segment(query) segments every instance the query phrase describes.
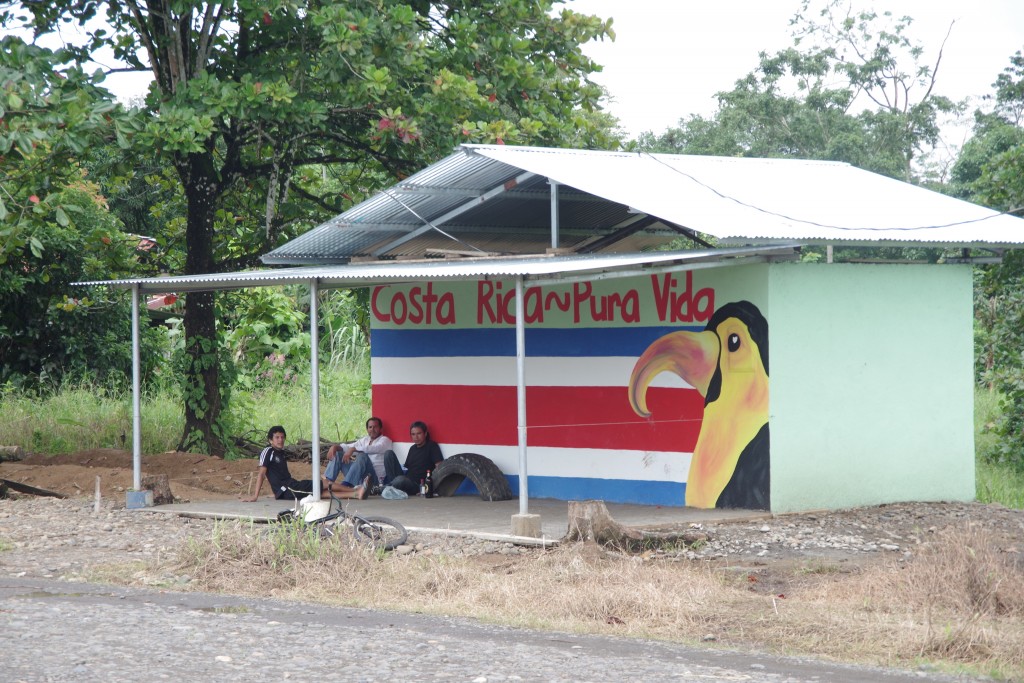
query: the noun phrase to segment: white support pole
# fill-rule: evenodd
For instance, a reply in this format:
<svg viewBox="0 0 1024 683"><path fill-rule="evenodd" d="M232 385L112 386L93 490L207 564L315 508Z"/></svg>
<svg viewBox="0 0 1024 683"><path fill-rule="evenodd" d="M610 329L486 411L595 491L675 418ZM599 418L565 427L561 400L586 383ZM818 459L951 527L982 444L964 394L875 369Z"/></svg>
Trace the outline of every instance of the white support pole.
<svg viewBox="0 0 1024 683"><path fill-rule="evenodd" d="M523 279L521 275L517 275L515 280L516 290L516 357L517 379L517 410L519 465L519 491L520 515L528 515L527 437L527 427L525 371L525 315Z"/></svg>
<svg viewBox="0 0 1024 683"><path fill-rule="evenodd" d="M318 289L317 282L314 278L310 283L310 327L311 349L311 400L312 426L311 430L312 450L312 465L313 495L314 500L319 500L321 495L320 458L320 417L319 394L319 365L318 342L319 337L318 314Z"/></svg>
<svg viewBox="0 0 1024 683"><path fill-rule="evenodd" d="M559 223L559 182L549 179L550 193L551 249L558 249L560 240L559 232L560 228Z"/></svg>
<svg viewBox="0 0 1024 683"><path fill-rule="evenodd" d="M131 321L132 343L132 387L133 437L132 441L133 449L133 488L137 491L141 490L141 373L140 350L140 298L139 283L132 285L132 317Z"/></svg>

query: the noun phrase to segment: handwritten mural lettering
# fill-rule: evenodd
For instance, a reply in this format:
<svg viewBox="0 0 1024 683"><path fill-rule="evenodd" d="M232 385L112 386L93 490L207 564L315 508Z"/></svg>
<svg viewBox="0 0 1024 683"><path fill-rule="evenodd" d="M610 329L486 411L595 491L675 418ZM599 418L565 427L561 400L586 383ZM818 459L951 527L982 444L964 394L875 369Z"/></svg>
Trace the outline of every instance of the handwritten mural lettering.
<svg viewBox="0 0 1024 683"><path fill-rule="evenodd" d="M592 285L585 282L574 284L571 291L545 293L536 287L526 289L524 300L525 322L530 323L542 323L549 311L567 312L572 310L574 323L578 323L585 319L593 321L620 321L630 323L640 323L640 305L639 292L634 289L602 295L594 295ZM502 282L480 281L477 287L477 323L510 324L515 323L514 300L514 289L503 290Z"/></svg>
<svg viewBox="0 0 1024 683"><path fill-rule="evenodd" d="M505 292L501 292L502 282L479 281L477 285L477 325L485 322L501 324L515 323L514 311L510 311L514 304L515 289L511 289Z"/></svg>
<svg viewBox="0 0 1024 683"><path fill-rule="evenodd" d="M433 284L428 282L425 287L415 286L409 289L407 294L399 290L393 294L387 311L380 310L377 297L384 287L374 288L371 300L372 312L377 319L383 322L392 322L400 325L406 322L413 324L431 324L450 325L455 323L455 304L452 292L445 292L439 296L433 292Z"/></svg>
<svg viewBox="0 0 1024 683"><path fill-rule="evenodd" d="M580 314L585 308L589 310L589 319L595 321L615 321L617 313L621 314L620 318L623 322L636 323L640 321L639 310L639 293L634 289L627 290L624 294L616 293L594 297L592 293L592 286L590 282L574 283L573 289L574 315L574 323L579 323L584 317Z"/></svg>
<svg viewBox="0 0 1024 683"><path fill-rule="evenodd" d="M643 322L676 323L707 322L715 309L715 290L709 287L694 289L692 271L680 276L668 273L650 275L651 291L642 295L643 286L602 293L595 292L593 282L578 282L555 291L545 291L540 287L526 288L524 298L524 315L526 324L568 323L570 315L573 324L592 322L614 322L636 324ZM432 282L424 286L416 285L407 289L397 288L382 296L387 287L374 288L371 298L371 311L377 321L399 325L456 325L455 295L451 291L435 293ZM483 280L476 283L476 325L515 325L515 288L507 282ZM650 303L653 299L655 320L642 321L642 302L647 302L646 317L651 318Z"/></svg>
<svg viewBox="0 0 1024 683"><path fill-rule="evenodd" d="M679 282L674 275L668 273L661 275L650 275L657 312L660 322L688 322L709 320L714 310L714 289L704 287L693 294L693 274L688 270L685 275L685 288L681 293L675 289Z"/></svg>

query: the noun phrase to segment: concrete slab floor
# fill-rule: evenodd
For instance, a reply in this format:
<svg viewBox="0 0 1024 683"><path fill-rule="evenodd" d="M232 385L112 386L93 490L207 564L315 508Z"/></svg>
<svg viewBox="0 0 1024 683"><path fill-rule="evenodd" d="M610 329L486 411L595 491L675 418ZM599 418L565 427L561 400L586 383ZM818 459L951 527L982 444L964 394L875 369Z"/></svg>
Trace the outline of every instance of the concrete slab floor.
<svg viewBox="0 0 1024 683"><path fill-rule="evenodd" d="M535 539L512 535L512 516L521 513L519 500L487 502L476 496L457 496L427 499L414 497L403 500L391 500L375 497L364 500L345 500L347 511L363 515L383 515L395 519L411 531L464 535L534 545L555 542L564 536L568 527L568 501L547 499L530 499L526 513L541 516L541 539ZM624 525L638 527L658 527L731 521L752 521L770 519L772 514L765 511L704 509L607 503L607 507L614 520ZM250 520L261 523L275 520L280 511L292 508L293 503L264 497L253 503L230 500L202 501L157 506L143 509L147 512L207 518Z"/></svg>

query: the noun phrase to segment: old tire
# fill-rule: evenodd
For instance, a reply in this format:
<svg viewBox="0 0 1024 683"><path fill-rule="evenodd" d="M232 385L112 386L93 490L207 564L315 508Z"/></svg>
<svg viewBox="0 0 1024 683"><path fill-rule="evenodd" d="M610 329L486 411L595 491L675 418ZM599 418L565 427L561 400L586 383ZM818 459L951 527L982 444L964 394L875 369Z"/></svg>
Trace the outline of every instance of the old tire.
<svg viewBox="0 0 1024 683"><path fill-rule="evenodd" d="M498 467L487 457L474 453L460 453L444 459L433 471L432 476L435 494L439 496L452 496L467 477L479 490L481 499L485 501L500 501L512 499L513 494L507 480Z"/></svg>

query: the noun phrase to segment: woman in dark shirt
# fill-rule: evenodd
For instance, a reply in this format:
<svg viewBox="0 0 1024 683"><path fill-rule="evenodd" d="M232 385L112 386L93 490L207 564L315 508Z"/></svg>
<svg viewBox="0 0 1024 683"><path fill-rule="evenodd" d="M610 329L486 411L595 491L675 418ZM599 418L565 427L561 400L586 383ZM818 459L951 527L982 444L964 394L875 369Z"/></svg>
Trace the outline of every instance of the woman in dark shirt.
<svg viewBox="0 0 1024 683"><path fill-rule="evenodd" d="M405 473L391 481L390 485L400 489L411 495L417 495L420 491L420 483L426 478L428 470L432 470L443 460L443 456L437 443L430 439L427 425L421 421L414 421L410 428L410 434L413 444L409 449L404 466Z"/></svg>

